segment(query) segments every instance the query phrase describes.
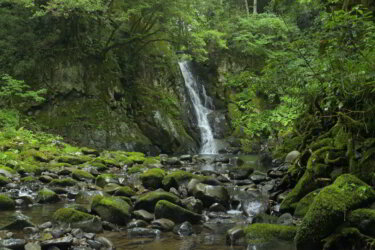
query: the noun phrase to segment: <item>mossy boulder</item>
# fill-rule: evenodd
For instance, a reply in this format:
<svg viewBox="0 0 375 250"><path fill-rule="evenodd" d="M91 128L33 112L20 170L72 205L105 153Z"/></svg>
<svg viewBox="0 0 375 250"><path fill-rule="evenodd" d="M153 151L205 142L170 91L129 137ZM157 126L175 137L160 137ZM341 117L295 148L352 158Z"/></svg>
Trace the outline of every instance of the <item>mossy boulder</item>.
<svg viewBox="0 0 375 250"><path fill-rule="evenodd" d="M15 203L13 199L12 200L9 196L2 194L0 194L0 210L10 210L15 208Z"/></svg>
<svg viewBox="0 0 375 250"><path fill-rule="evenodd" d="M56 202L60 200L57 194L53 191L47 188L42 188L38 193L37 197L37 201L40 203L52 203Z"/></svg>
<svg viewBox="0 0 375 250"><path fill-rule="evenodd" d="M159 168L155 168L151 169L142 174L141 174L140 178L144 187L148 189L152 189L154 190L162 187L162 182L165 175L165 171Z"/></svg>
<svg viewBox="0 0 375 250"><path fill-rule="evenodd" d="M74 179L70 178L63 178L61 179L54 179L48 184L51 186L68 187L76 185L77 183Z"/></svg>
<svg viewBox="0 0 375 250"><path fill-rule="evenodd" d="M104 157L100 156L102 157L95 158L93 162L100 163L106 166L107 167L115 167L119 168L121 167L121 163L120 163L114 159Z"/></svg>
<svg viewBox="0 0 375 250"><path fill-rule="evenodd" d="M375 200L375 191L368 185L354 176L349 174L344 174L337 178L335 182L331 185L326 187L315 197L314 201L309 209L297 231L295 242L298 249L321 249L322 245L322 239L328 236L339 225L345 220L348 211L364 206Z"/></svg>
<svg viewBox="0 0 375 250"><path fill-rule="evenodd" d="M182 223L186 221L188 221L192 223L199 223L202 217L198 214L165 200L161 200L156 203L155 210L155 218L157 219L162 218L166 218L171 220L176 223Z"/></svg>
<svg viewBox="0 0 375 250"><path fill-rule="evenodd" d="M57 161L61 163L67 163L73 165L79 165L92 160L93 159L87 156L81 155L80 156L74 155L63 155L58 158Z"/></svg>
<svg viewBox="0 0 375 250"><path fill-rule="evenodd" d="M114 195L117 196L121 196L130 197L135 195L136 193L131 187L127 186L122 186L124 187L121 187L115 191Z"/></svg>
<svg viewBox="0 0 375 250"><path fill-rule="evenodd" d="M351 212L348 218L349 224L354 227L358 228L361 232L369 236L374 237L375 237L375 209L367 209L363 208L365 209L358 209Z"/></svg>
<svg viewBox="0 0 375 250"><path fill-rule="evenodd" d="M63 224L68 224L73 228L79 228L86 232L98 233L103 231L103 229L101 221L98 217L72 208L61 208L56 211L53 215L53 220L58 223Z"/></svg>
<svg viewBox="0 0 375 250"><path fill-rule="evenodd" d="M375 246L375 239L371 237L361 233L359 229L351 227L341 227L331 235L323 240L324 241L324 245L322 249L327 250L335 250L339 249L341 250L364 249L373 249L373 246Z"/></svg>
<svg viewBox="0 0 375 250"><path fill-rule="evenodd" d="M0 187L3 186L4 186L11 182L12 181L8 178L2 175L0 175Z"/></svg>
<svg viewBox="0 0 375 250"><path fill-rule="evenodd" d="M81 181L86 180L92 180L96 178L90 173L86 171L77 169L72 171L72 177L77 180Z"/></svg>
<svg viewBox="0 0 375 250"><path fill-rule="evenodd" d="M136 165L134 166L133 166L127 170L127 173L130 174L134 174L143 172L144 169L146 169L146 167L142 165Z"/></svg>
<svg viewBox="0 0 375 250"><path fill-rule="evenodd" d="M81 152L85 155L92 155L99 156L100 154L98 150L90 148L84 147L85 148L81 148Z"/></svg>
<svg viewBox="0 0 375 250"><path fill-rule="evenodd" d="M138 210L143 209L147 211L152 213L154 210L156 203L161 200L165 200L176 204L180 204L180 198L175 195L171 193L163 191L155 191L144 194L140 198L136 201L135 205L135 209Z"/></svg>
<svg viewBox="0 0 375 250"><path fill-rule="evenodd" d="M205 207L208 207L215 203L219 203L225 207L227 207L229 203L229 197L230 199L228 192L225 187L221 186L214 186L201 183L197 183L197 184L190 188L189 191L194 197L202 201ZM191 183L196 179L193 179L189 184L191 187Z"/></svg>
<svg viewBox="0 0 375 250"><path fill-rule="evenodd" d="M11 168L1 165L0 166L0 175L2 175L6 177L10 178L16 175L18 175L17 171Z"/></svg>
<svg viewBox="0 0 375 250"><path fill-rule="evenodd" d="M118 181L115 175L111 174L103 174L98 176L97 176L95 180L95 184L100 187L103 187L110 183L118 184Z"/></svg>
<svg viewBox="0 0 375 250"><path fill-rule="evenodd" d="M108 221L115 224L122 225L126 225L130 221L132 208L127 202L122 199L118 197L108 197L96 196L93 200L91 207L92 211L99 215L103 220Z"/></svg>
<svg viewBox="0 0 375 250"><path fill-rule="evenodd" d="M244 230L246 238L248 242L254 244L268 242L274 240L279 240L292 241L295 236L296 232L296 227L294 226L279 225L275 224L269 224L257 223L246 227L245 228Z"/></svg>
<svg viewBox="0 0 375 250"><path fill-rule="evenodd" d="M164 187L168 190L172 187L178 188L178 186L184 183L186 183L196 176L193 174L192 173L180 170L179 170L169 174L164 177L162 183Z"/></svg>
<svg viewBox="0 0 375 250"><path fill-rule="evenodd" d="M294 214L294 216L299 217L304 217L306 214L310 206L313 202L315 198L319 193L321 189L319 189L312 192L311 192L304 197L297 203L296 208Z"/></svg>

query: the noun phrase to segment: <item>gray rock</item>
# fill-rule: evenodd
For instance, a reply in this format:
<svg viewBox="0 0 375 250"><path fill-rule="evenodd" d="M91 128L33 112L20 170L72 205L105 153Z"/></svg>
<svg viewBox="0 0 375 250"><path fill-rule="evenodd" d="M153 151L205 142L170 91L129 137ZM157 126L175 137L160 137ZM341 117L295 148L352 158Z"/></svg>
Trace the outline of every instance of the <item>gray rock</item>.
<svg viewBox="0 0 375 250"><path fill-rule="evenodd" d="M0 240L0 248L18 249L24 249L25 244L26 246L26 241L23 239L3 239L5 240Z"/></svg>
<svg viewBox="0 0 375 250"><path fill-rule="evenodd" d="M42 249L40 244L37 242L30 242L25 245L25 250L40 250Z"/></svg>
<svg viewBox="0 0 375 250"><path fill-rule="evenodd" d="M285 213L283 214L278 218L277 223L283 225L292 226L294 225L293 220L293 216L289 213Z"/></svg>
<svg viewBox="0 0 375 250"><path fill-rule="evenodd" d="M133 211L133 216L137 219L138 219L150 222L151 221L154 219L154 215L145 210L142 209L140 210Z"/></svg>
<svg viewBox="0 0 375 250"><path fill-rule="evenodd" d="M163 218L156 220L152 221L151 226L152 228L167 232L168 231L172 231L175 225L175 223L174 222L170 220L165 218Z"/></svg>
<svg viewBox="0 0 375 250"><path fill-rule="evenodd" d="M128 230L129 229L140 227L147 227L148 225L148 223L146 221L142 220L134 220L130 222L129 222L127 226Z"/></svg>
<svg viewBox="0 0 375 250"><path fill-rule="evenodd" d="M107 249L114 249L114 245L113 244L108 238L100 236L101 237L96 237L95 240L101 243L104 248Z"/></svg>
<svg viewBox="0 0 375 250"><path fill-rule="evenodd" d="M175 233L181 236L189 236L193 234L194 233L192 224L189 222L187 221L183 223L182 224L175 227L174 230Z"/></svg>
<svg viewBox="0 0 375 250"><path fill-rule="evenodd" d="M205 207L208 207L215 203L219 203L226 207L228 206L229 200L229 195L227 190L222 186L217 186L207 185L202 183L198 183L191 189L191 193L195 198L200 199L203 203Z"/></svg>
<svg viewBox="0 0 375 250"><path fill-rule="evenodd" d="M131 228L133 229L128 229L127 232L130 237L150 237L155 238L160 236L161 235L161 231L157 229L145 228Z"/></svg>
<svg viewBox="0 0 375 250"><path fill-rule="evenodd" d="M263 182L267 180L267 176L266 174L259 171L255 171L250 177L250 180L254 182L256 184Z"/></svg>
<svg viewBox="0 0 375 250"><path fill-rule="evenodd" d="M181 155L180 157L180 161L184 161L191 162L192 160L192 156L190 155Z"/></svg>
<svg viewBox="0 0 375 250"><path fill-rule="evenodd" d="M199 214L202 213L203 207L203 202L200 200L195 198L195 197L192 196L185 199L181 200L181 203L188 209L194 212Z"/></svg>
<svg viewBox="0 0 375 250"><path fill-rule="evenodd" d="M232 168L229 173L229 177L233 180L243 180L247 179L250 175L251 174L252 174L254 170L252 168L248 167L244 168L245 167L241 167L239 168Z"/></svg>
<svg viewBox="0 0 375 250"><path fill-rule="evenodd" d="M288 153L284 161L286 163L293 164L300 155L300 152L298 151L290 151L292 152Z"/></svg>
<svg viewBox="0 0 375 250"><path fill-rule="evenodd" d="M237 241L245 236L245 235L244 231L242 227L235 227L228 230L226 236L226 241L228 245L235 245Z"/></svg>

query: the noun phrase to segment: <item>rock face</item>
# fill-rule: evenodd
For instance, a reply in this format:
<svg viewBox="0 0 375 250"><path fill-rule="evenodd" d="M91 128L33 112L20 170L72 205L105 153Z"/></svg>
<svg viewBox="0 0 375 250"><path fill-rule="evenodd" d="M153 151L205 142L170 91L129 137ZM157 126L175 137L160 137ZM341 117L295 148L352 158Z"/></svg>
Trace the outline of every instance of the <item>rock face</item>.
<svg viewBox="0 0 375 250"><path fill-rule="evenodd" d="M352 175L344 174L337 178L335 182L331 185L326 187L315 197L314 201L309 209L297 231L295 242L298 250L301 249L307 250L312 249L321 249L322 245L321 240L328 235L339 225L344 222L347 212L358 207L363 206L375 200L375 191L368 185Z"/></svg>
<svg viewBox="0 0 375 250"><path fill-rule="evenodd" d="M220 111L214 111L208 115L208 119L215 139L221 139L229 136L231 132L230 126L227 118L226 117L224 112Z"/></svg>
<svg viewBox="0 0 375 250"><path fill-rule="evenodd" d="M197 223L201 220L201 216L200 215L183 208L168 201L162 200L156 204L155 209L155 218L166 218L171 220L176 223L181 223L185 221L188 221L192 223Z"/></svg>

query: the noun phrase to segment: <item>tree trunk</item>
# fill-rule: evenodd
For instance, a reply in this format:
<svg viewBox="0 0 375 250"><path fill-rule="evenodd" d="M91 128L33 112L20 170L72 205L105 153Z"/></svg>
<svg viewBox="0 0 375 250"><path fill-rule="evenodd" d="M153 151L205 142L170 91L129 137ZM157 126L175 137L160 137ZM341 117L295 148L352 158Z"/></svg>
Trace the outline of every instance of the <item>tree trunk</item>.
<svg viewBox="0 0 375 250"><path fill-rule="evenodd" d="M249 16L249 6L247 0L245 0L245 5L247 16Z"/></svg>
<svg viewBox="0 0 375 250"><path fill-rule="evenodd" d="M254 0L253 9L253 14L257 14L257 0Z"/></svg>

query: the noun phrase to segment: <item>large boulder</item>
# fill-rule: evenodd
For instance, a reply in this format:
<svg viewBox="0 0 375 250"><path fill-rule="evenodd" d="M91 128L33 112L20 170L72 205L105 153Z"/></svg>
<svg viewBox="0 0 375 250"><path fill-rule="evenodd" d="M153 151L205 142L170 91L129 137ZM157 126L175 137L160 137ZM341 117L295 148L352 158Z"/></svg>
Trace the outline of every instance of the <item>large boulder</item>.
<svg viewBox="0 0 375 250"><path fill-rule="evenodd" d="M348 220L351 226L358 228L361 232L369 236L374 237L375 237L375 209L357 209L350 213Z"/></svg>
<svg viewBox="0 0 375 250"><path fill-rule="evenodd" d="M154 190L162 187L162 182L165 175L165 171L159 168L155 168L151 169L142 174L141 174L140 178L144 187L148 189L150 189Z"/></svg>
<svg viewBox="0 0 375 250"><path fill-rule="evenodd" d="M138 209L143 209L147 211L152 213L154 210L156 203L161 200L166 200L176 204L180 204L180 198L175 195L171 193L163 191L154 191L145 194L141 196L140 197L136 202L135 205L135 209L140 210Z"/></svg>
<svg viewBox="0 0 375 250"><path fill-rule="evenodd" d="M57 194L53 191L47 188L42 188L38 193L37 197L37 201L40 203L52 203L56 202L60 200Z"/></svg>
<svg viewBox="0 0 375 250"><path fill-rule="evenodd" d="M126 225L130 221L131 217L131 206L127 202L122 199L118 197L106 197L98 196L94 198L92 204L91 209L103 219L112 223L122 225Z"/></svg>
<svg viewBox="0 0 375 250"><path fill-rule="evenodd" d="M157 219L162 218L166 218L171 220L175 222L176 223L181 223L185 221L188 221L192 223L197 223L201 220L201 216L198 214L188 210L170 202L165 200L160 200L162 201L158 201L155 207L155 218Z"/></svg>
<svg viewBox="0 0 375 250"><path fill-rule="evenodd" d="M82 212L72 208L61 208L56 211L53 215L53 220L61 224L68 224L73 228L79 228L86 232L98 233L103 231L102 224L99 218L95 216Z"/></svg>
<svg viewBox="0 0 375 250"><path fill-rule="evenodd" d="M297 250L302 249L306 250L322 248L322 239L324 238L333 232L337 226L344 222L348 211L352 210L365 205L375 200L375 191L368 185L353 175L345 174L337 178L335 182L331 185L326 187L315 197L314 201L309 209L297 231L295 242Z"/></svg>
<svg viewBox="0 0 375 250"><path fill-rule="evenodd" d="M195 198L199 199L203 202L205 207L208 207L215 203L217 203L221 204L226 207L227 205L228 207L229 200L229 196L228 192L225 187L221 186L214 186L201 183L198 183L194 185L191 185L194 180L194 178L189 184L190 189L189 191Z"/></svg>

